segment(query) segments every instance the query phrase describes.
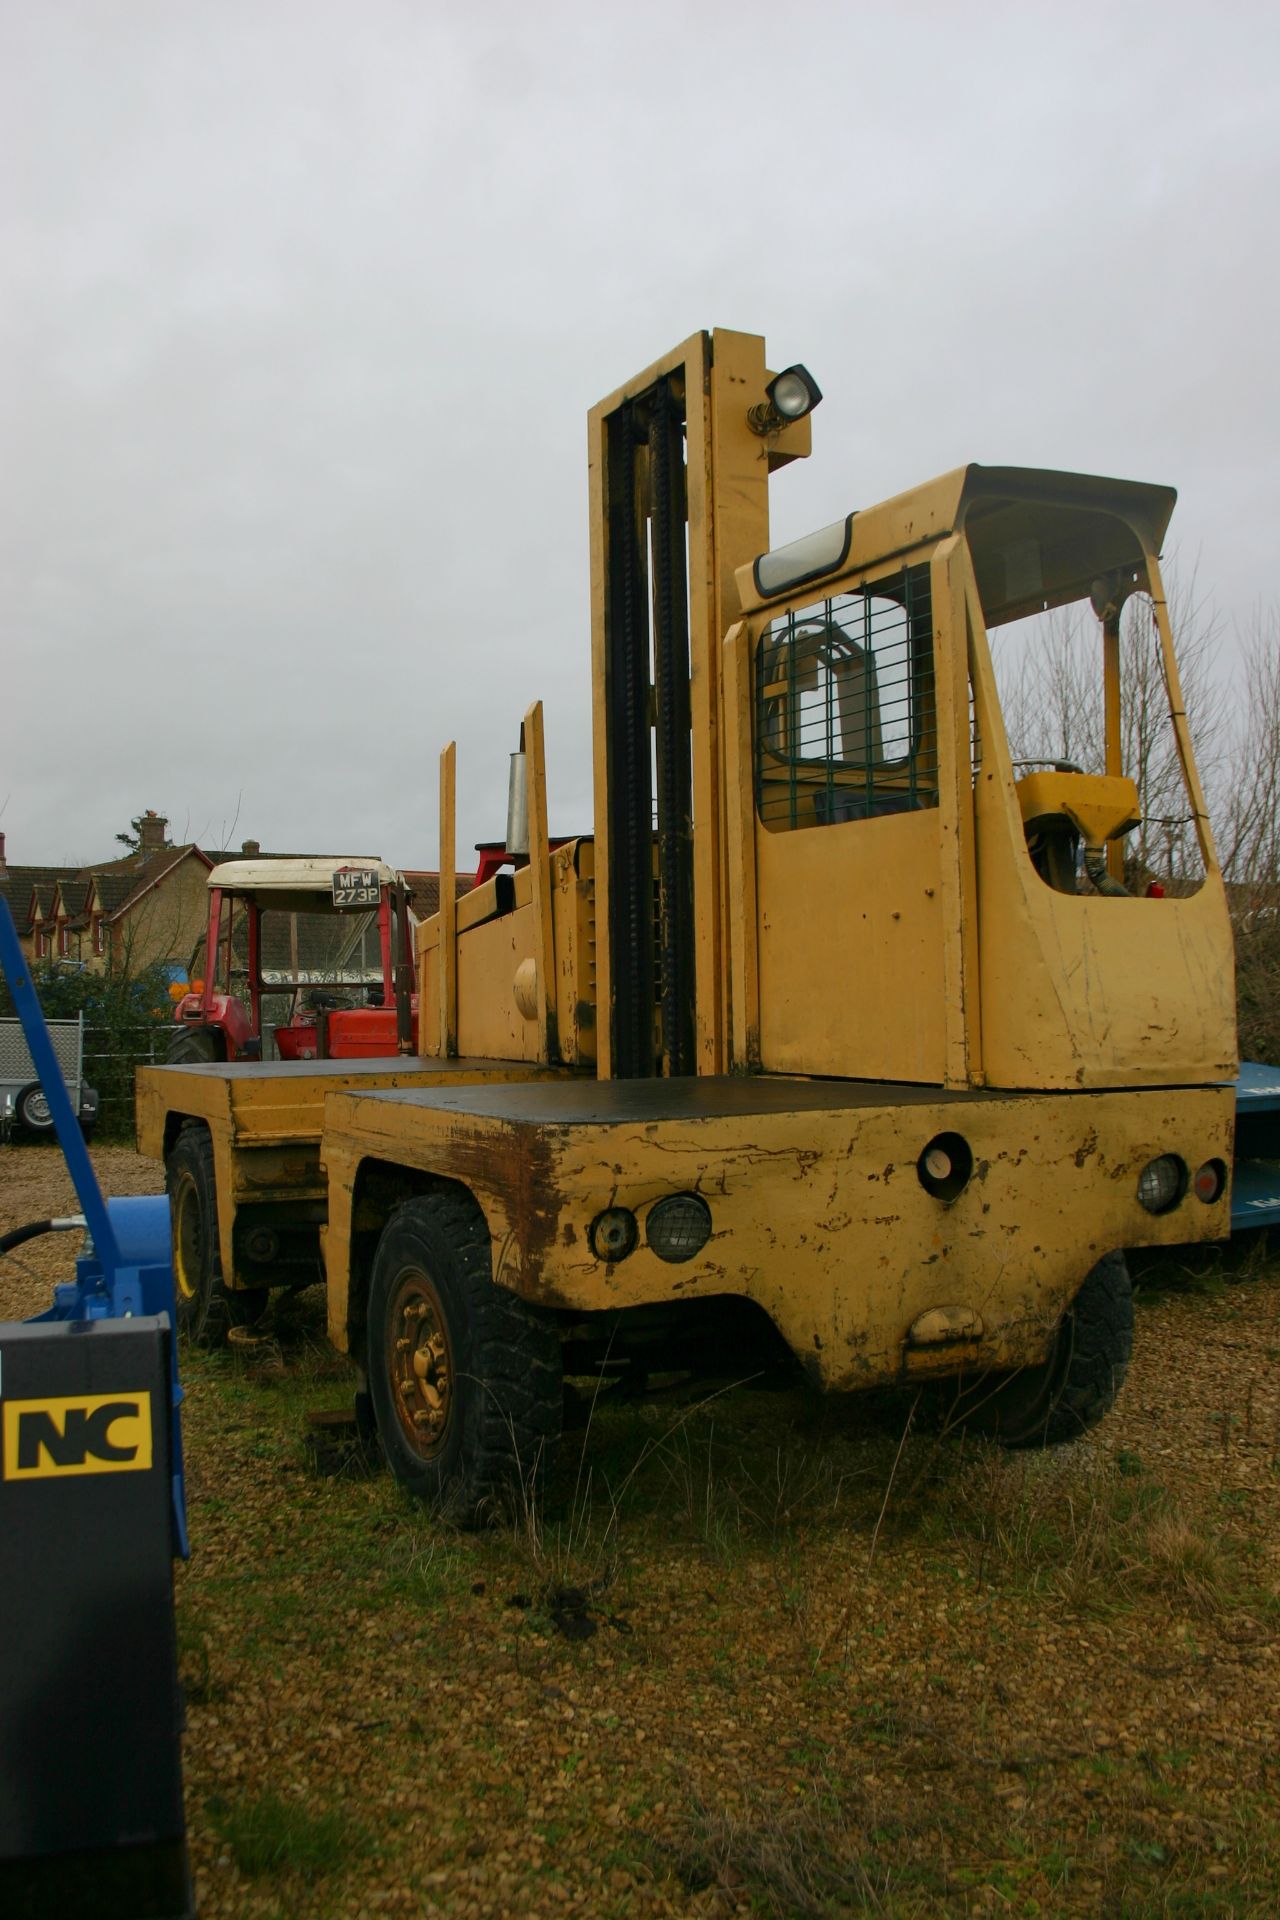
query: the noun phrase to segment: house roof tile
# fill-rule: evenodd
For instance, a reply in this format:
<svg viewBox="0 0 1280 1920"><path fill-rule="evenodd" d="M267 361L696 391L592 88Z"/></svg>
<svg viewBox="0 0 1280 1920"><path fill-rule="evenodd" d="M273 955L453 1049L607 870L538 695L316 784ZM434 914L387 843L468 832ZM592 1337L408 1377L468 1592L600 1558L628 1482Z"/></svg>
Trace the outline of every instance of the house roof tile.
<svg viewBox="0 0 1280 1920"><path fill-rule="evenodd" d="M421 920L433 917L439 910L440 894L439 887L440 875L434 871L404 869L404 877L409 889L411 911ZM474 873L455 875L455 896L460 897L469 891L474 883Z"/></svg>
<svg viewBox="0 0 1280 1920"><path fill-rule="evenodd" d="M47 919L52 916L54 893L59 883L73 880L81 869L64 866L17 866L10 864L0 874L0 890L9 903L15 922L22 932L32 924L32 899L38 902L42 918Z"/></svg>
<svg viewBox="0 0 1280 1920"><path fill-rule="evenodd" d="M135 864L128 875L118 874L115 862L109 868L94 871L105 913L110 918L118 918L143 894L157 884L174 868L193 855L207 867L211 865L209 858L195 843L186 843L180 846L166 848L148 856L133 856ZM109 904L109 898L115 898L115 905Z"/></svg>

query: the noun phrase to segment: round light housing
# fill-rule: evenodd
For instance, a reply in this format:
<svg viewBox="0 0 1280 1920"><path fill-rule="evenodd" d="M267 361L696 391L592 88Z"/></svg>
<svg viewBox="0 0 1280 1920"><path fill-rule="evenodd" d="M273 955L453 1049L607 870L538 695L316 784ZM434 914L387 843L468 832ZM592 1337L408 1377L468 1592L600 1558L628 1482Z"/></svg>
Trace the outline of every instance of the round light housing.
<svg viewBox="0 0 1280 1920"><path fill-rule="evenodd" d="M597 1258L608 1263L615 1263L627 1257L634 1249L638 1240L638 1225L635 1214L624 1208L609 1208L598 1214L592 1222L589 1231L589 1239L592 1251Z"/></svg>
<svg viewBox="0 0 1280 1920"><path fill-rule="evenodd" d="M803 365L796 364L782 371L766 388L766 393L775 410L786 420L797 420L810 413L823 398L816 382Z"/></svg>
<svg viewBox="0 0 1280 1920"><path fill-rule="evenodd" d="M1193 1177L1192 1186L1197 1198L1205 1204L1212 1204L1221 1196L1226 1184L1226 1166L1220 1159L1213 1159L1201 1165Z"/></svg>
<svg viewBox="0 0 1280 1920"><path fill-rule="evenodd" d="M650 1248L659 1258L671 1263L679 1263L695 1257L708 1242L712 1229L710 1209L702 1198L694 1193L681 1193L659 1201L649 1211L646 1221L646 1237Z"/></svg>
<svg viewBox="0 0 1280 1920"><path fill-rule="evenodd" d="M1164 1155L1150 1161L1142 1170L1137 1183L1137 1197L1141 1205L1152 1215L1164 1214L1177 1205L1186 1192L1187 1168L1177 1155Z"/></svg>
<svg viewBox="0 0 1280 1920"><path fill-rule="evenodd" d="M765 437L773 436L790 424L807 416L820 402L823 396L816 382L804 366L797 363L785 369L767 384L765 400L747 408L747 424L752 432Z"/></svg>
<svg viewBox="0 0 1280 1920"><path fill-rule="evenodd" d="M975 1158L967 1142L959 1133L945 1132L933 1137L919 1155L916 1165L918 1179L929 1196L945 1203L953 1202L965 1188L973 1172Z"/></svg>

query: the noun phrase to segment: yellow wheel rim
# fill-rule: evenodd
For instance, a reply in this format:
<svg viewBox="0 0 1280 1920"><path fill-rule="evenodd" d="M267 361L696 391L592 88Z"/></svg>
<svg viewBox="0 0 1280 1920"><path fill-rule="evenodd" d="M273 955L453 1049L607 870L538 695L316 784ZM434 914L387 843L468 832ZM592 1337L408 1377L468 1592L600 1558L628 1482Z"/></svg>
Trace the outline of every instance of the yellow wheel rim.
<svg viewBox="0 0 1280 1920"><path fill-rule="evenodd" d="M453 1411L453 1364L444 1312L434 1285L426 1274L412 1269L402 1275L396 1287L387 1329L387 1370L396 1414L402 1431L412 1450L423 1460L437 1456L446 1441Z"/></svg>
<svg viewBox="0 0 1280 1920"><path fill-rule="evenodd" d="M173 1264L176 1287L180 1299L191 1304L199 1295L201 1244L200 1208L194 1185L189 1178L182 1177L172 1198L173 1218Z"/></svg>

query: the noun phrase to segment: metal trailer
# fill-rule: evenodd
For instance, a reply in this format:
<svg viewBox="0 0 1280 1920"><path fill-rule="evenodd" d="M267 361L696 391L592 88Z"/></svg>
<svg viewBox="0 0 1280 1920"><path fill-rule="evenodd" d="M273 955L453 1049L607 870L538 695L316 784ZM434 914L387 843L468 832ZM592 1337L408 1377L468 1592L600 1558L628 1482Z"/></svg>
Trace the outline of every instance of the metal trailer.
<svg viewBox="0 0 1280 1920"><path fill-rule="evenodd" d="M54 1131L53 1113L19 1018L0 1018L0 1119L12 1121L31 1134L48 1135ZM85 1136L90 1135L98 1117L99 1095L84 1079L84 1013L73 1019L53 1019L45 1022L57 1067Z"/></svg>

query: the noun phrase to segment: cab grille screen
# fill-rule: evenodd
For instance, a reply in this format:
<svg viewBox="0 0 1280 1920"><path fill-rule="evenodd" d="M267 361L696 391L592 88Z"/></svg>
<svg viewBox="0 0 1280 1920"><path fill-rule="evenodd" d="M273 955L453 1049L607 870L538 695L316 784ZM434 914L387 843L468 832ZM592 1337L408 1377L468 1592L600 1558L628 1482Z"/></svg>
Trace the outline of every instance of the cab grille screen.
<svg viewBox="0 0 1280 1920"><path fill-rule="evenodd" d="M759 640L756 658L755 798L762 823L776 831L916 811L937 805L937 763L929 567L920 564L855 590L778 616Z"/></svg>

